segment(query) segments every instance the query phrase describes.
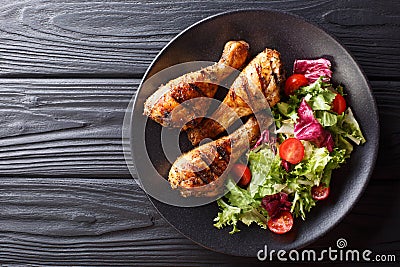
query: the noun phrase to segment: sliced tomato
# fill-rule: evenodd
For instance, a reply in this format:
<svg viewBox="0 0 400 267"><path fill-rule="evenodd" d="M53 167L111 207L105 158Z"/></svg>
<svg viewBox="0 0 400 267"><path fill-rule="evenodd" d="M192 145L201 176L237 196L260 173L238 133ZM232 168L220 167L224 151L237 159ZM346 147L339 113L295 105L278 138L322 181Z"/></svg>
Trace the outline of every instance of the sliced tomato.
<svg viewBox="0 0 400 267"><path fill-rule="evenodd" d="M285 84L284 91L287 96L291 95L294 91L299 89L300 87L308 85L309 83L306 77L302 74L294 74L290 76L289 76L286 81Z"/></svg>
<svg viewBox="0 0 400 267"><path fill-rule="evenodd" d="M239 186L244 187L245 187L250 183L251 179L251 172L247 165L240 163L236 163L232 168L232 173L235 177L235 181L236 179L240 179L238 183Z"/></svg>
<svg viewBox="0 0 400 267"><path fill-rule="evenodd" d="M289 138L284 141L279 147L279 154L281 158L282 159L288 162L293 164L297 164L303 160L305 151L303 144L297 139L295 138Z"/></svg>
<svg viewBox="0 0 400 267"><path fill-rule="evenodd" d="M340 114L342 114L346 109L346 102L344 98L341 94L338 93L332 103L332 110L337 113Z"/></svg>
<svg viewBox="0 0 400 267"><path fill-rule="evenodd" d="M286 233L291 230L291 229L293 225L293 218L292 214L288 211L282 211L279 216L270 219L267 224L269 229L273 232L277 234L282 234Z"/></svg>
<svg viewBox="0 0 400 267"><path fill-rule="evenodd" d="M313 186L311 190L311 192L313 199L318 200L323 200L327 198L329 194L330 190L325 184L321 184L318 186Z"/></svg>

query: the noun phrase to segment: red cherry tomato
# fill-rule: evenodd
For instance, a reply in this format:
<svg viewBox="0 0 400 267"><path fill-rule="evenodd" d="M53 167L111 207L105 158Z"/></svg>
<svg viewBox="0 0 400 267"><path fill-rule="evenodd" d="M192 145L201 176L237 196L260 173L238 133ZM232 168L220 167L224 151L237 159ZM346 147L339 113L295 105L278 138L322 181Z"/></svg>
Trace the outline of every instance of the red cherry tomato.
<svg viewBox="0 0 400 267"><path fill-rule="evenodd" d="M247 165L239 163L236 163L232 168L232 173L235 177L237 179L241 178L240 179L238 183L239 186L244 187L245 187L250 183L251 179L251 172Z"/></svg>
<svg viewBox="0 0 400 267"><path fill-rule="evenodd" d="M284 211L278 216L270 219L267 224L269 229L273 232L277 234L282 234L286 233L291 230L291 229L293 225L293 219L292 214L288 211Z"/></svg>
<svg viewBox="0 0 400 267"><path fill-rule="evenodd" d="M284 141L279 147L279 154L281 158L282 159L288 162L293 164L297 164L303 160L304 156L304 150L305 150L303 145L298 139L294 138L289 138Z"/></svg>
<svg viewBox="0 0 400 267"><path fill-rule="evenodd" d="M302 74L294 74L287 78L287 79L285 83L284 91L287 96L291 95L296 90L303 86L305 86L309 84L307 78Z"/></svg>
<svg viewBox="0 0 400 267"><path fill-rule="evenodd" d="M346 109L346 102L344 98L341 94L337 94L335 98L332 103L332 110L337 113L340 114L342 114Z"/></svg>
<svg viewBox="0 0 400 267"><path fill-rule="evenodd" d="M325 184L322 184L318 186L313 186L311 190L311 192L313 199L318 200L323 200L327 198L329 194L330 190L329 187L326 187Z"/></svg>

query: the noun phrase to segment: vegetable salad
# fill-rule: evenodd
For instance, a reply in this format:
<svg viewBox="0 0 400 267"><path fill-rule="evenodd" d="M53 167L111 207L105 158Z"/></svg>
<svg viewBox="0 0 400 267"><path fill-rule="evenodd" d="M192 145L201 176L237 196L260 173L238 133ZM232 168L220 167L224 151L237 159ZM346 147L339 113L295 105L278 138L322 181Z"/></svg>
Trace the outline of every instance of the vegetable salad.
<svg viewBox="0 0 400 267"><path fill-rule="evenodd" d="M296 60L294 66L294 74L287 79L285 86L286 101L278 103L272 110L276 126L276 136L272 137L268 131L264 131L253 149L248 152L248 166L242 164L234 174L242 177L237 185L230 184L231 190L222 198L217 201L221 210L215 219L214 227L221 228L227 226L233 227L230 233L235 233L239 231L239 221L246 225L254 223L263 228L269 228L273 233L282 234L287 232L292 228L294 216L305 219L307 214L316 203L327 198L331 184L332 171L345 163L346 159L350 157L354 145L361 145L366 141L350 107L347 107L344 90L340 85L335 87L331 84L330 79L332 74L330 62L324 58L315 60Z"/></svg>

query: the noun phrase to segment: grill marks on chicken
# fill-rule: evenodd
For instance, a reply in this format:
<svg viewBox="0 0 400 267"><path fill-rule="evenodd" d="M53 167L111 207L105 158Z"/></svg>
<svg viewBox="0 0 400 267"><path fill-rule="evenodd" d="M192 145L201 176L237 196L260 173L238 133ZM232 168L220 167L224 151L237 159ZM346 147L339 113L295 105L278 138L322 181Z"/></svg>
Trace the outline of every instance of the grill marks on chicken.
<svg viewBox="0 0 400 267"><path fill-rule="evenodd" d="M230 141L228 137L224 137L216 143L216 142L206 144L191 151L181 156L176 160L171 169L169 175L169 180L173 187L182 187L191 188L208 184L216 180L221 175L222 175L228 164L230 159L231 147Z"/></svg>
<svg viewBox="0 0 400 267"><path fill-rule="evenodd" d="M268 48L259 54L249 63L235 80L219 108L212 114L211 119L205 119L195 127L187 131L188 137L192 144L196 145L205 138L213 138L223 132L234 123L238 116L241 117L247 116L260 110L265 109L267 105L264 99L268 102L269 106L274 106L280 99L281 84L284 78L284 73L280 58L279 52Z"/></svg>
<svg viewBox="0 0 400 267"><path fill-rule="evenodd" d="M198 118L184 127L189 128L197 124L205 114L211 102L206 99L201 100L194 105L180 105L188 100L201 97L209 98L213 98L218 88L218 84L232 73L234 69L240 69L244 64L248 56L249 46L245 41L228 41L225 45L222 55L218 63L195 72L188 73L170 81L166 85L161 85L157 91L147 99L144 105L144 114L161 125L167 127L181 127L187 122L193 119Z"/></svg>
<svg viewBox="0 0 400 267"><path fill-rule="evenodd" d="M201 85L196 85L196 83L187 83L185 84L180 84L179 86L179 90L175 90L171 91L171 95L174 99L174 100L180 104L190 99L198 97L208 97L200 90Z"/></svg>
<svg viewBox="0 0 400 267"><path fill-rule="evenodd" d="M202 145L178 157L169 172L169 181L172 187L180 189L182 194L186 196L192 195L197 196L212 196L220 193L223 188L229 162L236 162L258 138L260 134L260 129L255 117L251 117L247 122L230 135L222 137L216 140Z"/></svg>

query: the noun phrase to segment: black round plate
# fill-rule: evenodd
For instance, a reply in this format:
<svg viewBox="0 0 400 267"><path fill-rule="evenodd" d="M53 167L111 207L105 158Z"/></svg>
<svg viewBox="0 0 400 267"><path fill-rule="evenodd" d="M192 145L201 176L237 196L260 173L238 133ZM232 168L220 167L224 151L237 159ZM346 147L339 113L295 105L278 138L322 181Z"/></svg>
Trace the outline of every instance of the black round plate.
<svg viewBox="0 0 400 267"><path fill-rule="evenodd" d="M360 68L347 50L340 45L334 38L316 26L298 17L281 12L266 10L240 10L210 17L191 26L176 37L161 51L149 68L143 80L165 68L179 63L198 60L217 61L224 45L229 40L244 40L248 42L253 56L267 47L277 49L281 54L287 73L291 73L294 59L328 57L333 63L333 83L344 85L348 102L360 124L367 141L364 145L356 148L347 164L334 173L331 185L331 194L328 200L318 203L308 215L305 221L296 218L293 230L284 235L277 235L253 225L249 227L240 224L241 232L229 235L230 227L220 230L213 227L213 218L217 216L218 208L216 203L194 208L182 208L169 205L151 198L154 205L166 220L184 235L202 246L220 252L234 255L255 257L260 249L267 245L269 249L284 249L288 250L302 247L314 241L333 227L348 213L359 197L365 187L372 172L377 153L379 132L377 108L368 83ZM145 124L143 117L143 103L148 96L153 93L148 90L139 90L135 100L132 118L131 146L135 158L146 153L135 148L135 144L141 137L151 141L158 138L161 127L152 122ZM148 153L163 166L163 159L155 148ZM137 174L146 173L140 166L136 166ZM142 130L146 127L145 137ZM164 172L169 173L167 168Z"/></svg>

